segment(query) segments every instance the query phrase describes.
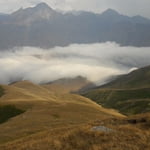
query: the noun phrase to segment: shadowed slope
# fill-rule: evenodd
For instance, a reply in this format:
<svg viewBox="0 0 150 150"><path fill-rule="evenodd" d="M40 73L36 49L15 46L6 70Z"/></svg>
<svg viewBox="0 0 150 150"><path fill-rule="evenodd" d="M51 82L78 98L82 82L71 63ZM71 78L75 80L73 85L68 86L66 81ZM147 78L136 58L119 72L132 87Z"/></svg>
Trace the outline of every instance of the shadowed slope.
<svg viewBox="0 0 150 150"><path fill-rule="evenodd" d="M150 112L150 66L143 68L134 71L126 75L123 75L119 77L113 81L107 84L102 86L83 94L85 96L92 99L96 102L106 107L118 109L121 113L128 114L128 115L133 114L141 113L146 112Z"/></svg>
<svg viewBox="0 0 150 150"><path fill-rule="evenodd" d="M0 106L0 124L5 122L9 120L11 118L21 114L22 113L24 113L24 111L15 107L16 106L10 105L6 105L4 106Z"/></svg>
<svg viewBox="0 0 150 150"><path fill-rule="evenodd" d="M4 93L4 91L2 87L0 85L0 98Z"/></svg>

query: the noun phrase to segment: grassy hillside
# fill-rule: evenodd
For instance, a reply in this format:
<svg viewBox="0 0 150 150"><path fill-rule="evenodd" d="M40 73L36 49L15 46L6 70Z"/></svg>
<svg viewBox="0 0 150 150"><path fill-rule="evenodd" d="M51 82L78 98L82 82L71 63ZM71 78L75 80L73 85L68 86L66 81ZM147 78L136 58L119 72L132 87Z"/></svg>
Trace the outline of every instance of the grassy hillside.
<svg viewBox="0 0 150 150"><path fill-rule="evenodd" d="M111 150L149 150L150 144L150 114L144 114L137 116L133 116L129 118L121 119L112 118L106 119L97 120L93 122L86 124L75 126L58 128L56 129L43 131L11 142L1 145L0 144L0 149L7 150L14 150L12 149L19 150L63 150ZM92 130L92 128L97 126L104 126L108 128L112 129L112 132L97 131ZM131 124L132 120L136 120L136 123L132 123Z"/></svg>
<svg viewBox="0 0 150 150"><path fill-rule="evenodd" d="M94 90L84 94L83 95L89 98L90 98L99 104L105 107L112 108L119 110L122 114L123 113L127 115L141 113L145 112L149 112L150 110L150 89L148 88L144 88L146 89L135 89L127 90L129 89L122 90L112 89Z"/></svg>
<svg viewBox="0 0 150 150"><path fill-rule="evenodd" d="M130 88L143 88L150 87L150 66L146 66L148 67L141 68L134 71L126 75L119 76L118 78L111 82L107 84L100 87L101 88L117 88L119 89L128 88L132 89Z"/></svg>
<svg viewBox="0 0 150 150"><path fill-rule="evenodd" d="M128 118L113 110L104 108L89 99L79 95L75 94L69 93L72 89L73 85L70 89L66 84L62 86L68 88L68 91L62 91L60 87L63 85L61 84L53 87L54 83L50 85L37 85L27 81L22 81L9 85L1 86L5 90L5 94L0 98L0 104L4 106L8 105L12 105L16 108L20 110L25 110L25 112L18 115L8 120L4 123L0 124L0 149L5 150L75 150L109 150L107 149L116 150L149 150L150 144L150 114L144 114L137 116L133 116ZM92 129L98 126L105 127L112 130L110 132L102 131L96 131ZM149 96L148 88L142 90ZM128 98L128 94L124 93L119 95ZM143 97L142 93L138 92L137 97ZM76 84L76 89L80 89L81 85L80 84L78 88ZM114 96L115 99L119 98ZM136 91L132 91L133 94ZM145 94L144 96L145 100L146 98ZM122 92L121 90L118 92Z"/></svg>
<svg viewBox="0 0 150 150"><path fill-rule="evenodd" d="M77 126L99 118L100 119L115 117L125 117L117 112L113 110L109 110L102 107L97 104L89 99L76 94L72 94L65 92L66 93L59 92L59 88L54 90L48 88L43 85L37 85L27 81L18 82L10 85L2 86L5 90L5 94L0 99L0 105L12 105L21 110L25 110L25 112L10 119L6 122L0 125L0 144L2 144L32 135L47 130L55 129L64 127Z"/></svg>
<svg viewBox="0 0 150 150"><path fill-rule="evenodd" d="M87 97L91 99L105 107L112 108L119 110L122 113L128 115L132 114L136 114L146 112L150 112L150 67L146 67L134 71L126 75L121 76L116 79L113 81L107 84L90 91L83 94L83 96Z"/></svg>

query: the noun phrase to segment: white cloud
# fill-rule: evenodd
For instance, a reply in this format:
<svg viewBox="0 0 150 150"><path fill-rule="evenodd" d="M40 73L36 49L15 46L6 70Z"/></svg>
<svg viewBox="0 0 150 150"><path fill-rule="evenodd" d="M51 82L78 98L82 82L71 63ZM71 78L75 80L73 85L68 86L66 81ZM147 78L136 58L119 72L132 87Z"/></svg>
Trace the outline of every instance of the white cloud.
<svg viewBox="0 0 150 150"><path fill-rule="evenodd" d="M150 64L150 48L122 47L115 43L111 43L107 43L97 44L74 44L67 47L56 47L52 49L46 50L36 48L26 47L22 48L18 48L12 51L0 52L0 66L1 70L0 77L0 82L5 84L17 80L30 80L36 83L40 83L47 82L61 78L66 77L75 77L79 75L86 77L90 80L94 81L98 81L102 83L106 81L104 80L113 75L117 75L119 74L126 73L135 68L145 66Z"/></svg>

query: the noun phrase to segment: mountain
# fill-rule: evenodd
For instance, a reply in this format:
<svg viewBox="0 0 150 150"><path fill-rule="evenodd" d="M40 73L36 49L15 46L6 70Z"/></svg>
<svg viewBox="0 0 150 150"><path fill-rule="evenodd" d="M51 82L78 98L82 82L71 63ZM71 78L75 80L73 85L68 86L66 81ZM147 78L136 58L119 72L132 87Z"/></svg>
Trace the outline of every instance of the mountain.
<svg viewBox="0 0 150 150"><path fill-rule="evenodd" d="M23 25L30 25L35 22L45 21L49 21L56 17L60 13L58 13L51 8L45 3L41 3L36 6L37 7L22 9L22 8L15 12L11 14L12 18L14 22L14 24Z"/></svg>
<svg viewBox="0 0 150 150"><path fill-rule="evenodd" d="M146 18L139 16L129 17L118 13L117 11L110 9L107 10L101 14L95 14L91 12L87 12L83 11L79 12L73 12L62 13L55 10L49 7L46 3L41 3L36 6L24 9L22 8L15 12L9 15L0 15L0 50L15 48L13 47L29 46L47 48L58 46L66 46L73 43L94 43L110 41L114 41L118 43L123 46L140 46L138 47L145 46L150 46L150 20Z"/></svg>
<svg viewBox="0 0 150 150"><path fill-rule="evenodd" d="M109 83L89 91L82 94L83 95L91 99L105 107L112 108L119 110L120 112L128 115L142 113L146 112L150 112L150 66L142 68L141 68L130 73L129 74L120 76L114 80Z"/></svg>

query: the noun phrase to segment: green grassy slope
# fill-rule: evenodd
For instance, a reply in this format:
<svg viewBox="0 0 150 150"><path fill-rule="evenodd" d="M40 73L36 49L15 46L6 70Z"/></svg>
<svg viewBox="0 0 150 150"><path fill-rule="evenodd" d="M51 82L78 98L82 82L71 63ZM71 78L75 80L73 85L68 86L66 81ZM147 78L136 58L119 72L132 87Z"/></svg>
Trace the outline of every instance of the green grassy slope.
<svg viewBox="0 0 150 150"><path fill-rule="evenodd" d="M111 82L107 84L100 87L100 88L104 87L102 88L120 88L118 89L122 88L120 89L125 88L139 88L150 87L150 66L145 67L140 69L136 69L138 70L133 71L130 73L126 75L119 76L118 78Z"/></svg>
<svg viewBox="0 0 150 150"><path fill-rule="evenodd" d="M112 108L119 110L120 112L128 115L131 114L135 114L145 112L149 112L150 110L150 89L141 89L125 90L107 89L105 90L97 90L91 91L87 93L83 94L85 96L92 99L98 103L105 107Z"/></svg>
<svg viewBox="0 0 150 150"><path fill-rule="evenodd" d="M134 71L126 75L121 76L119 77L115 80L103 86L102 86L83 94L83 96L87 97L95 101L105 107L112 108L119 110L120 112L128 115L132 114L136 114L150 111L150 67L146 67Z"/></svg>

